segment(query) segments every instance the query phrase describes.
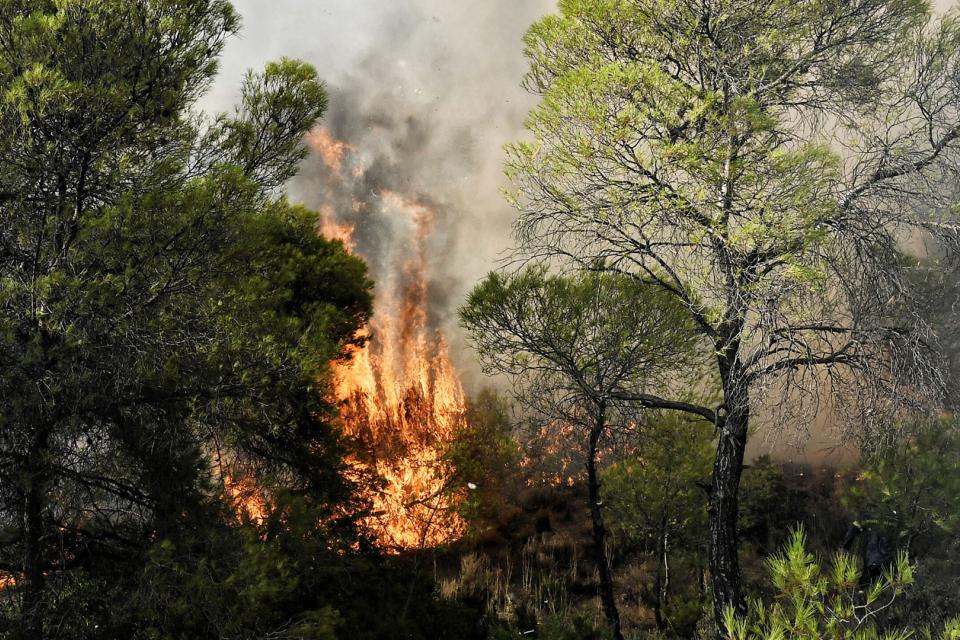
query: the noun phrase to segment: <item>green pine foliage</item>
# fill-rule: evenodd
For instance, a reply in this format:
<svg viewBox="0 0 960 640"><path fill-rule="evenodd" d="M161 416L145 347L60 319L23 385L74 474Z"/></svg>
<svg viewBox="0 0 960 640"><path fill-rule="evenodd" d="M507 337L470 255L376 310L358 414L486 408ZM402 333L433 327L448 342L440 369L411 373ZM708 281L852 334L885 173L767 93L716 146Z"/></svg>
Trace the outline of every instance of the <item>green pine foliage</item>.
<svg viewBox="0 0 960 640"><path fill-rule="evenodd" d="M611 466L603 475L602 491L604 503L610 515L611 530L627 549L636 548L651 560L653 579L648 600L654 611L655 622L660 630L678 634L691 634L705 604L698 590L698 577L704 571L707 559L707 495L704 489L710 476L714 447L714 430L709 423L673 413L658 412L649 417L640 428L639 445L634 456Z"/></svg>
<svg viewBox="0 0 960 640"><path fill-rule="evenodd" d="M515 435L510 405L507 400L492 389L484 389L468 402L466 418L447 446L443 457L455 470L445 490L459 497L456 503L458 512L470 526L468 538L476 540L494 536L508 525L516 510L512 504L523 485L520 468L523 453Z"/></svg>
<svg viewBox="0 0 960 640"><path fill-rule="evenodd" d="M610 467L603 475L604 503L610 511L612 528L627 540L640 543L652 549L666 537L675 548L696 549L706 534L706 494L702 485L710 476L714 444L714 430L703 421L669 413L656 413L640 427L639 445L635 455Z"/></svg>
<svg viewBox="0 0 960 640"><path fill-rule="evenodd" d="M866 456L862 469L845 497L846 506L857 516L859 526L881 528L892 544L916 557L924 553L938 538L956 533L960 520L960 425L954 417L915 422L904 426L903 438L894 445Z"/></svg>
<svg viewBox="0 0 960 640"><path fill-rule="evenodd" d="M830 640L904 640L914 637L931 637L929 630L890 628L883 626L883 615L913 582L913 571L905 553L901 553L880 578L870 583L864 583L861 567L855 558L842 552L835 555L829 565L825 565L806 549L806 537L802 529L797 529L781 553L767 560L771 581L778 594L770 605L757 600L751 602L749 616L740 619L730 608L725 618L726 636L729 640L785 640L789 639ZM960 637L960 619L948 623L937 637L949 640Z"/></svg>
<svg viewBox="0 0 960 640"><path fill-rule="evenodd" d="M516 260L542 260L632 277L676 298L702 337L697 347L705 361L713 361L723 394L718 412L703 404L678 408L713 421L720 429L711 497L711 576L718 625L725 605L746 606L736 541L737 497L745 453L762 406L776 415L769 421L803 429L830 395L837 425L867 441L881 441L891 422L920 407L933 410L941 400L943 364L929 319L917 311L926 294L915 286L919 269L949 267L958 228L955 180L960 165L960 84L957 79L960 27L955 10L939 16L925 0L715 0L561 0L557 11L534 22L523 39L529 64L524 86L540 99L526 119L527 139L506 147L510 200L519 213L514 226ZM678 410L677 387L669 382L647 387L647 407ZM905 238L924 237L935 251L916 251Z"/></svg>
<svg viewBox="0 0 960 640"><path fill-rule="evenodd" d="M306 153L303 137L327 107L326 91L312 66L286 58L246 77L237 111L208 118L196 106L216 74L218 54L240 24L232 6L223 0L64 0L0 4L0 246L0 390L3 436L0 440L0 564L18 579L0 613L0 629L33 640L71 627L81 636L116 624L127 604L138 612L143 600L104 585L129 584L145 566L161 570L170 589L151 591L150 605L165 632L186 634L207 615L232 620L237 630L256 610L243 599L256 600L263 611L280 611L306 567L289 566L238 524L223 484L241 476L256 484L271 509L286 491L300 497L324 528L307 533L330 553L353 543L348 518L353 491L340 472L343 447L331 423L335 410L322 400L330 361L343 355L371 310L371 285L362 262L317 233L317 215L287 202L281 189ZM203 587L207 575L245 585L227 606L197 607L225 593ZM322 638L337 618L319 604L305 623ZM70 611L70 602L88 603L89 620ZM143 613L134 627L146 633L154 617Z"/></svg>
<svg viewBox="0 0 960 640"><path fill-rule="evenodd" d="M308 152L302 142L327 109L328 95L314 67L285 57L245 76L234 110L204 115L199 103L216 76L219 55L241 22L228 0L0 0L0 637L16 640L196 640L380 640L589 639L690 636L710 625L709 604L740 604L739 556L757 565L805 512L781 467L763 458L748 467L736 494L753 404L817 369L839 387L857 381L862 416L897 415L935 396L922 390L936 376L921 312L904 328L918 263L905 257L897 230L923 225L928 232L956 232L956 208L940 184L957 171L958 18L935 20L922 0L795 1L565 0L526 35L527 86L543 99L527 120L533 140L508 147L522 257L543 261L484 279L460 310L487 370L511 377L524 420L556 434L548 443L587 485L560 486L523 448L511 406L493 391L475 397L442 462L455 471L447 487L472 533L453 548L384 557L356 526L372 507L343 463L349 450L328 397L332 362L345 362L372 310L372 286L363 262L317 232L317 214L287 200L284 187ZM960 640L956 579L960 554L960 432L954 419L912 423L892 446L872 446L844 499L852 520L892 544L893 560L879 578L844 551L825 563L811 553L802 529L767 563L774 595L724 619L728 640ZM706 573L711 517L728 562ZM818 548L840 548L833 526L816 529ZM702 393L717 377L723 397Z"/></svg>

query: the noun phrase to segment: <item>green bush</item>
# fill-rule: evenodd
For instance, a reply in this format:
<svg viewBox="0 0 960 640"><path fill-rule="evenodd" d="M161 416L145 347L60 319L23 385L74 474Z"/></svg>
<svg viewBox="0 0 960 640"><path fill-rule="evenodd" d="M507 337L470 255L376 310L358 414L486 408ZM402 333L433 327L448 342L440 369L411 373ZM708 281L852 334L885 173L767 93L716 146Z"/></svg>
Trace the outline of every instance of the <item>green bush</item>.
<svg viewBox="0 0 960 640"><path fill-rule="evenodd" d="M855 558L843 552L836 554L827 568L807 550L805 533L800 529L795 531L782 552L768 560L770 576L777 593L772 603L751 602L747 616L740 618L732 608L727 611L725 623L728 640L904 640L919 635L932 637L928 629L895 628L884 624L884 615L913 581L912 568L903 552L881 577L871 584L863 585L861 568ZM960 638L960 619L955 619L945 625L940 638L954 640Z"/></svg>

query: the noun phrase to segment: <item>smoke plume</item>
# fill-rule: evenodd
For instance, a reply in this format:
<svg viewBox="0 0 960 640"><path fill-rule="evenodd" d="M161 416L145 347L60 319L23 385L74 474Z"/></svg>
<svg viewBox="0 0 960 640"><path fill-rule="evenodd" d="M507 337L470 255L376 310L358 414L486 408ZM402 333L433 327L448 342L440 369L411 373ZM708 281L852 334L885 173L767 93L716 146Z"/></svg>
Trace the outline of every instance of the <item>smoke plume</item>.
<svg viewBox="0 0 960 640"><path fill-rule="evenodd" d="M514 214L501 196L504 143L523 137L522 121L535 101L518 86L527 66L522 54L522 35L532 22L555 7L550 0L401 0L388 2L336 0L324 2L238 0L234 3L244 20L243 36L227 46L221 78L210 99L215 107L224 108L233 102L243 71L284 55L301 58L315 65L329 87L330 108L322 123L327 136L349 146L349 155L363 164L363 174L345 188L331 184L332 173L322 154L313 153L290 188L292 198L314 208L329 207L336 222L354 226L353 241L383 289L404 286L387 280L404 277L395 267L401 256L410 254L408 222L382 205L383 193L395 193L432 210L425 251L429 323L446 334L454 362L465 375L468 389L481 384L474 360L456 323L455 309L471 286L497 263L498 254L511 244L510 227Z"/></svg>

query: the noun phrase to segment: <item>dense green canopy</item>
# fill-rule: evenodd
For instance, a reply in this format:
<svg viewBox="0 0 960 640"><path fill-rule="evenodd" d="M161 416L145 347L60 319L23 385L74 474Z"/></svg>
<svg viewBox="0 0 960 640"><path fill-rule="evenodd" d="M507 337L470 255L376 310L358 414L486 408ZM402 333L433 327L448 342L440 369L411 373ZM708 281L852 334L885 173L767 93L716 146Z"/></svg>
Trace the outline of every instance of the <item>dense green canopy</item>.
<svg viewBox="0 0 960 640"><path fill-rule="evenodd" d="M67 569L96 566L101 558L135 554L153 540L184 537L227 481L253 472L259 483L282 478L286 489L324 499L349 495L337 474L339 450L321 396L329 360L339 357L371 310L371 295L363 264L340 245L317 236L315 214L287 202L279 189L306 153L301 138L325 110L327 94L311 66L285 59L245 78L238 110L209 119L196 110L197 100L209 86L225 38L236 31L239 19L223 0L76 1L0 3L0 420L0 563L17 580L24 638L42 637L45 605Z"/></svg>

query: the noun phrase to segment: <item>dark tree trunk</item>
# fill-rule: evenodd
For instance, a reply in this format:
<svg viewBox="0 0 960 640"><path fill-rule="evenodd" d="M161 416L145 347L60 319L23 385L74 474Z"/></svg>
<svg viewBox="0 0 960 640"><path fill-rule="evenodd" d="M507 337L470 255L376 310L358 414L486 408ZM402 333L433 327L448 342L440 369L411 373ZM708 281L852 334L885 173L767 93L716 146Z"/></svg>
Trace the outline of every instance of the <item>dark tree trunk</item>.
<svg viewBox="0 0 960 640"><path fill-rule="evenodd" d="M47 435L45 429L43 433L38 434L28 455L23 492L23 555L22 636L25 640L43 640L44 597L45 581L43 543L43 511L47 481L44 458L47 452Z"/></svg>
<svg viewBox="0 0 960 640"><path fill-rule="evenodd" d="M715 619L721 636L725 635L723 623L725 610L732 607L740 615L745 615L746 609L738 558L738 539L737 528L738 506L738 492L745 454L749 416L749 399L745 382L731 372L731 368L721 363L721 375L723 383L726 414L718 420L719 438L713 473L709 508L711 544L710 553L710 569L713 594Z"/></svg>
<svg viewBox="0 0 960 640"><path fill-rule="evenodd" d="M601 509L600 486L597 471L596 460L599 440L606 426L605 407L600 406L595 423L590 435L587 465L590 508L595 559L598 567L601 599L606 619L611 628L614 640L623 640L620 619L614 596L612 572L606 550L606 531Z"/></svg>
<svg viewBox="0 0 960 640"><path fill-rule="evenodd" d="M669 551L669 536L665 516L661 520L661 529L658 538L657 553L658 557L657 571L655 581L655 604L654 608L655 620L658 630L666 632L667 626L663 611L668 604L669 585L670 579L668 555Z"/></svg>

